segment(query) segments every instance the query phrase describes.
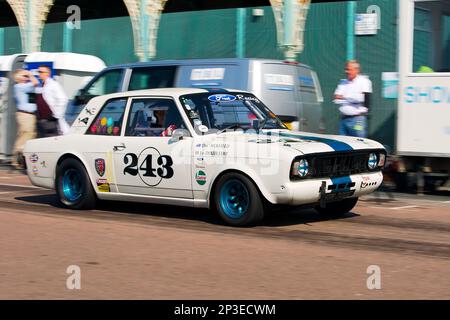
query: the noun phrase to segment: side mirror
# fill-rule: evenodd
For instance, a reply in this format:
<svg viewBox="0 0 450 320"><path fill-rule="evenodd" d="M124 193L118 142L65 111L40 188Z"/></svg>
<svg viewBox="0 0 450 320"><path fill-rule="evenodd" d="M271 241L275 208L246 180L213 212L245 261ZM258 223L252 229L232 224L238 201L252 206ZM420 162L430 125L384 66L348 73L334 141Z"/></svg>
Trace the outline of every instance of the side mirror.
<svg viewBox="0 0 450 320"><path fill-rule="evenodd" d="M172 143L174 143L184 139L186 137L191 137L191 136L188 130L184 129L175 129L172 134L172 136L170 140L169 139L169 144Z"/></svg>

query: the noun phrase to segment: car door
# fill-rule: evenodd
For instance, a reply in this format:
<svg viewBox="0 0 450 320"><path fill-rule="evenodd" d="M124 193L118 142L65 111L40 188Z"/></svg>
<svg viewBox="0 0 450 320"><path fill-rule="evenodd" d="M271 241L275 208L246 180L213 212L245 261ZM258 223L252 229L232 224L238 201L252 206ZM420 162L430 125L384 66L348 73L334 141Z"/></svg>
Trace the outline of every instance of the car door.
<svg viewBox="0 0 450 320"><path fill-rule="evenodd" d="M123 127L124 117L128 99L126 98L116 98L107 100L103 105L95 118L91 123L82 140L83 144L83 154L90 172L92 181L98 192L117 192L116 171L114 165L113 154L114 146L118 145ZM92 109L84 115L94 111ZM85 121L90 121L87 116Z"/></svg>
<svg viewBox="0 0 450 320"><path fill-rule="evenodd" d="M130 99L126 126L124 131L113 151L114 163L116 170L116 179L119 193L129 194L193 199L191 166L192 150L192 138L188 137L175 141L172 137L172 132L176 129L187 129L179 110L174 100L166 97L155 98L134 98Z"/></svg>

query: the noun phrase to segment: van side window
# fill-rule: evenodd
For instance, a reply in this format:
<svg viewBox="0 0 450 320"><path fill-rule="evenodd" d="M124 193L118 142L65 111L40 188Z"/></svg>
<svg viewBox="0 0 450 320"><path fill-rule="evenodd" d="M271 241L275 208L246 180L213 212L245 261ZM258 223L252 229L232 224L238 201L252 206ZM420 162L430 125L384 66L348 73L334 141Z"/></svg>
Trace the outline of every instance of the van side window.
<svg viewBox="0 0 450 320"><path fill-rule="evenodd" d="M162 88L173 87L174 83L175 71L176 67L140 67L136 68L133 68L128 90L137 90L157 88Z"/></svg>
<svg viewBox="0 0 450 320"><path fill-rule="evenodd" d="M114 99L110 100L105 104L100 112L94 121L89 128L86 134L100 135L119 136L121 131L124 114L127 103L127 99Z"/></svg>
<svg viewBox="0 0 450 320"><path fill-rule="evenodd" d="M97 96L112 93L121 92L122 78L123 69L117 69L115 70L111 70L107 71L101 75L86 89L86 94L90 96Z"/></svg>

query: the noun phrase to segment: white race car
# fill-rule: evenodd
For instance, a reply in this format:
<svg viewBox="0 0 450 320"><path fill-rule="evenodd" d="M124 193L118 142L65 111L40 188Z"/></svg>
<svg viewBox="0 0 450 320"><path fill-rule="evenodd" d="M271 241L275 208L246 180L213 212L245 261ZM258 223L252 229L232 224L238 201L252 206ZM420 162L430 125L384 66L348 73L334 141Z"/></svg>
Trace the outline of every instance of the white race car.
<svg viewBox="0 0 450 320"><path fill-rule="evenodd" d="M371 140L354 137L326 135L290 131L258 98L248 92L183 88L169 88L120 93L96 97L90 101L76 119L67 135L28 141L24 151L28 176L34 185L56 190L59 200L66 206L73 209L93 209L97 200L117 200L210 208L214 208L227 223L236 226L250 225L259 222L272 205L313 205L320 213L341 214L348 212L356 205L359 196L373 192L381 185L386 152L381 144Z"/></svg>

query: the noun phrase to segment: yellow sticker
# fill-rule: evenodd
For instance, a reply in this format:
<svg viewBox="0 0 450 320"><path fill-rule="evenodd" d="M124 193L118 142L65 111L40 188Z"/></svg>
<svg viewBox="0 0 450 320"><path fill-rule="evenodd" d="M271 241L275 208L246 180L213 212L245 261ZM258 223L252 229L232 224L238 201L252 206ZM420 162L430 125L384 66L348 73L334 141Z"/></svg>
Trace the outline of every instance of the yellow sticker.
<svg viewBox="0 0 450 320"><path fill-rule="evenodd" d="M99 184L98 187L99 192L110 192L110 189L109 184Z"/></svg>
<svg viewBox="0 0 450 320"><path fill-rule="evenodd" d="M290 130L292 130L292 123L290 122L284 122L284 125Z"/></svg>
<svg viewBox="0 0 450 320"><path fill-rule="evenodd" d="M360 131L364 129L363 128L361 125L355 125L354 128L354 130Z"/></svg>

